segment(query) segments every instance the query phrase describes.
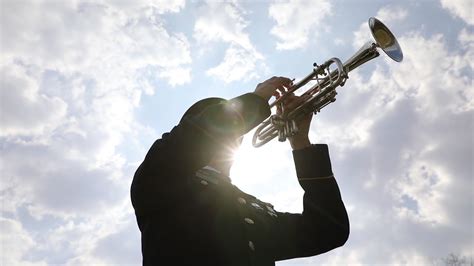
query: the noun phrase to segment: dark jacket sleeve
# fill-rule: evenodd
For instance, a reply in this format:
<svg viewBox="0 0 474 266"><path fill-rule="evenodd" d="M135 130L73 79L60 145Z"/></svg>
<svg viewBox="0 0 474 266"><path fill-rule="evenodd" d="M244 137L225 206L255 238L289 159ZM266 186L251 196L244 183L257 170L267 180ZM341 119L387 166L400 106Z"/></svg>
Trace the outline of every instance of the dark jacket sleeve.
<svg viewBox="0 0 474 266"><path fill-rule="evenodd" d="M270 115L270 109L268 103L258 95L252 93L248 93L219 104L211 105L198 114L192 116L188 116L184 119L168 133L163 134L162 138L158 140L152 145L143 162L136 171L131 190L132 202L136 210L153 207L160 199L169 199L168 193L176 193L176 186L181 184L185 181L182 177L194 172L208 163L212 157L219 149L223 149L229 140L238 138L252 129Z"/></svg>
<svg viewBox="0 0 474 266"><path fill-rule="evenodd" d="M275 228L277 230L275 234L277 238L274 254L276 260L281 260L299 257L312 256L323 253L343 245L347 240L349 233L349 223L347 214L340 193L338 186L332 172L330 160L327 145L319 144L300 150L292 151L295 163L298 180L301 186L304 190L303 205L303 214L278 213L277 224Z"/></svg>

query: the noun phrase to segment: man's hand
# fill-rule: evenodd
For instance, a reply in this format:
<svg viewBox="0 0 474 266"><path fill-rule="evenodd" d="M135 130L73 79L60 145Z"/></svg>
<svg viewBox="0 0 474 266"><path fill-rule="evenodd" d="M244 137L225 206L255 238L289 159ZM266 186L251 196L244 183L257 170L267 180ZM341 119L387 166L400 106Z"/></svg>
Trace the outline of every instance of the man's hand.
<svg viewBox="0 0 474 266"><path fill-rule="evenodd" d="M288 78L284 77L273 77L263 82L258 84L254 92L254 93L258 95L267 101L273 96L278 97L286 92L288 89L292 84L292 80Z"/></svg>
<svg viewBox="0 0 474 266"><path fill-rule="evenodd" d="M298 133L293 136L288 138L290 142L291 146L293 150L301 149L307 147L311 145L308 135L313 114L312 112L302 118L298 121L296 121L298 129ZM292 93L287 96L283 103L283 107L287 112L294 109L300 105L304 100L302 97L296 96ZM279 108L277 108L277 114L281 114L282 110Z"/></svg>

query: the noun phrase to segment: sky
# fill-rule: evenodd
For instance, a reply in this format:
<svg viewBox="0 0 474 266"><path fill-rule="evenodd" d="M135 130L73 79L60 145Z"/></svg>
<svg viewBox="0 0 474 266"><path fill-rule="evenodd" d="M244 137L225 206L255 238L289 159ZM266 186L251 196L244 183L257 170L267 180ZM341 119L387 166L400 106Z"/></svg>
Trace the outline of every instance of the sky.
<svg viewBox="0 0 474 266"><path fill-rule="evenodd" d="M328 143L335 175L350 217L351 234L345 246L319 256L277 262L278 266L295 265L440 265L441 259L452 253L474 258L473 156L474 92L472 84L474 53L473 0L399 0L226 1L82 0L0 0L0 102L0 265L141 265L140 236L128 193L134 172L152 143L176 124L185 110L197 100L211 96L230 98L253 91L257 84L272 76L285 76L299 80L310 72L314 62L321 63L332 57L348 59L366 42L371 40L367 21L372 15L384 22L397 37L405 55L402 63L396 63L383 54L350 73L346 85L338 89L337 100L313 118L310 136L312 143ZM297 182L289 144L274 141L258 149L251 147L251 131L245 138L231 173L232 182L245 191L273 204L278 211L301 212L303 191Z"/></svg>

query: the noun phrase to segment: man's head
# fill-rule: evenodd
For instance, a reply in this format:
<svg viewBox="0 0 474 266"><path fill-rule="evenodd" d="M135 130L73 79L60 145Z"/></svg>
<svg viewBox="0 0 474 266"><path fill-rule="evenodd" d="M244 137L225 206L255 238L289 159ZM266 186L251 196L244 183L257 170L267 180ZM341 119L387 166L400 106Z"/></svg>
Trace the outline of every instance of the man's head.
<svg viewBox="0 0 474 266"><path fill-rule="evenodd" d="M183 115L180 121L180 123L185 119L191 116L193 116L197 115L201 113L207 108L212 105L223 104L227 102L225 99L216 97L209 97L211 98L206 98L199 101L193 104Z"/></svg>
<svg viewBox="0 0 474 266"><path fill-rule="evenodd" d="M239 148L243 140L243 136L236 136L236 138L232 138L226 141L221 145L221 149L217 151L209 163L209 165L215 168L228 175L231 167L233 163L234 155L235 151ZM189 117L201 114L205 109L211 107L212 105L225 104L227 103L227 100L220 98L214 97L206 98L197 102L190 107L185 113L181 119L180 123L185 119ZM218 121L215 122L218 123Z"/></svg>

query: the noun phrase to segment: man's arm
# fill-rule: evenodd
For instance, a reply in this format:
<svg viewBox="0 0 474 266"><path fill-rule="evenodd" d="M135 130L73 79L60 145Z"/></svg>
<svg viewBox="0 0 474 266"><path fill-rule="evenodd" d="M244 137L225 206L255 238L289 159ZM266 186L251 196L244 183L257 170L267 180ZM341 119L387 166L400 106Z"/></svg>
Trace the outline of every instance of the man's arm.
<svg viewBox="0 0 474 266"><path fill-rule="evenodd" d="M292 149L298 180L305 192L303 198L303 214L279 213L275 228L276 243L274 252L275 260L281 260L299 257L312 256L329 251L342 245L346 242L349 234L349 223L344 204L341 198L340 192L332 171L327 145L320 144L312 145L309 140L308 135L312 118L312 113L310 113L297 122L299 130L297 134L289 138ZM285 103L287 109L291 110L301 104L302 98L290 94Z"/></svg>
<svg viewBox="0 0 474 266"><path fill-rule="evenodd" d="M317 145L311 145L302 149L293 151L298 180L304 190L303 205L304 209L302 214L278 213L278 216L275 228L275 245L274 254L275 260L281 260L300 257L312 256L323 253L343 245L347 240L349 233L349 220L340 193L338 186L332 172L327 146L319 144Z"/></svg>

